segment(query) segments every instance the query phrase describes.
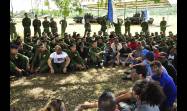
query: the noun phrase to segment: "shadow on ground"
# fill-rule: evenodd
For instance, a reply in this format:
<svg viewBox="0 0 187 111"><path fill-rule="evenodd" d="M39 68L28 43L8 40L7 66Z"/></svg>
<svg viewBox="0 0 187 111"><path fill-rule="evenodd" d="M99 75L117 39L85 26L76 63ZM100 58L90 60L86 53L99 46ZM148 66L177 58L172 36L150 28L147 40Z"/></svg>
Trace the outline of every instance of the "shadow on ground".
<svg viewBox="0 0 187 111"><path fill-rule="evenodd" d="M58 98L64 100L67 106L68 111L73 111L77 105L82 103L91 101L95 101L104 90L110 90L114 92L115 94L121 91L126 90L130 87L132 86L132 82L124 82L120 79L124 74L125 69L123 68L118 67L116 68L92 69L75 73L68 75L57 74L55 75L48 74L44 75L35 75L31 77L25 78L25 77L15 80L11 81L10 101L11 105L18 108L22 111L37 111L43 107L44 107L47 102L48 102L50 98Z"/></svg>

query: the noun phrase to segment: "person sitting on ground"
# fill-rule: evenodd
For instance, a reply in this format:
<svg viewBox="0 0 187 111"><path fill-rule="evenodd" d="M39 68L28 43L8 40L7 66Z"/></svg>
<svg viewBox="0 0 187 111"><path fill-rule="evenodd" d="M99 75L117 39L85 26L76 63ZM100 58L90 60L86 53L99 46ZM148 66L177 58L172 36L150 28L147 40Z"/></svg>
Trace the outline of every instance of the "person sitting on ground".
<svg viewBox="0 0 187 111"><path fill-rule="evenodd" d="M104 43L102 38L98 38L97 43L99 44L97 44L99 48L100 48L103 52L106 44Z"/></svg>
<svg viewBox="0 0 187 111"><path fill-rule="evenodd" d="M14 44L11 44L10 49L10 75L14 75L19 77L23 75L29 75L30 73L29 68L30 70L29 62L29 58L26 56L22 54L18 53L18 46Z"/></svg>
<svg viewBox="0 0 187 111"><path fill-rule="evenodd" d="M63 101L58 99L51 99L46 105L45 107L40 110L41 111L67 111L67 109Z"/></svg>
<svg viewBox="0 0 187 111"><path fill-rule="evenodd" d="M43 43L39 44L37 49L34 55L31 65L31 72L36 73L45 73L49 72L49 68L47 64L48 59L50 54L49 49L48 51L46 47L45 47Z"/></svg>
<svg viewBox="0 0 187 111"><path fill-rule="evenodd" d="M158 61L153 61L151 64L151 69L153 73L152 78L154 80L160 82L160 86L161 85L166 96L166 100L164 102L160 107L160 111L170 111L173 107L173 105L176 99L177 95L177 89L175 84L171 76L169 76L169 75L166 70L165 72L162 67L162 64Z"/></svg>
<svg viewBox="0 0 187 111"><path fill-rule="evenodd" d="M94 68L96 66L97 67L101 67L102 59L103 59L102 55L103 51L98 47L97 46L97 41L93 41L92 44L92 45L89 49L89 53L88 51L89 55L89 65L92 66L93 64Z"/></svg>
<svg viewBox="0 0 187 111"><path fill-rule="evenodd" d="M76 107L75 111L83 111L85 109L97 108L97 111L121 111L117 109L117 106L115 97L112 92L106 91L104 91L101 95L98 100L98 102L93 102L89 103L81 104L80 105Z"/></svg>
<svg viewBox="0 0 187 111"><path fill-rule="evenodd" d="M147 75L145 76L151 76L152 74L151 68L150 65L151 62L154 61L154 54L152 52L148 52L145 57L145 59L140 63L132 65L134 64L129 65L131 66L129 67L133 69L132 70L130 76L126 76L122 79L125 80L135 80L136 76L137 76L135 72L135 68L136 69L138 70L140 67L141 66L145 66L147 71Z"/></svg>
<svg viewBox="0 0 187 111"><path fill-rule="evenodd" d="M71 61L70 62L69 67L71 71L80 70L82 70L86 68L86 67L83 60L79 54L79 53L76 48L76 45L74 44L72 44L68 47L70 47L70 51L69 49L68 52L67 51L69 57Z"/></svg>
<svg viewBox="0 0 187 111"><path fill-rule="evenodd" d="M111 44L111 48L113 49L113 62L114 60L113 64L114 63L117 65L119 65L120 62L119 57L117 57L120 50L121 50L122 46L122 45L116 37L114 43Z"/></svg>
<svg viewBox="0 0 187 111"><path fill-rule="evenodd" d="M119 51L118 55L116 56L119 58L120 62L122 65L123 66L125 66L125 61L128 56L129 53L131 53L131 49L127 47L127 44L126 43L122 43L122 47Z"/></svg>
<svg viewBox="0 0 187 111"><path fill-rule="evenodd" d="M134 111L160 111L159 109L159 105L162 104L162 103L165 99L166 98L164 93L161 87L158 82L150 80L149 81L145 79L144 80L140 80L136 81L132 89L132 91L126 92L123 94L116 97L116 99L117 103L122 104L120 107L122 108L120 109L126 109L125 111L128 109L133 109L132 104L127 104L125 108L122 105L127 101L134 98L136 99L136 106ZM130 106L128 107L127 107L128 105Z"/></svg>
<svg viewBox="0 0 187 111"><path fill-rule="evenodd" d="M113 61L113 51L111 47L109 42L108 42L105 47L104 50L104 66L109 66L110 64L114 64Z"/></svg>
<svg viewBox="0 0 187 111"><path fill-rule="evenodd" d="M51 53L49 58L48 61L48 65L50 69L50 73L63 73L61 72L65 73L67 72L67 68L70 62L70 58L68 56L66 52L62 51L62 48L58 45L56 45L55 48L55 52Z"/></svg>

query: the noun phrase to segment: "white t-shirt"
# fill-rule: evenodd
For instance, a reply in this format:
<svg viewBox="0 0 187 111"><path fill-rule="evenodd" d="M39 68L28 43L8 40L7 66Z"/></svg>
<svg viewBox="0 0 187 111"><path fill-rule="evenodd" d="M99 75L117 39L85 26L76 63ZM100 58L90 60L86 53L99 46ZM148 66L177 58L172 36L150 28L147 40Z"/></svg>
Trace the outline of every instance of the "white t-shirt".
<svg viewBox="0 0 187 111"><path fill-rule="evenodd" d="M115 53L121 49L122 48L122 44L120 43L119 42L116 48L115 43L112 43L111 45L111 49L112 48L114 53ZM116 51L116 49L117 49L117 50Z"/></svg>
<svg viewBox="0 0 187 111"><path fill-rule="evenodd" d="M62 51L62 53L61 54L57 54L56 52L51 53L50 58L53 59L54 63L63 63L64 62L66 57L68 57L67 53Z"/></svg>

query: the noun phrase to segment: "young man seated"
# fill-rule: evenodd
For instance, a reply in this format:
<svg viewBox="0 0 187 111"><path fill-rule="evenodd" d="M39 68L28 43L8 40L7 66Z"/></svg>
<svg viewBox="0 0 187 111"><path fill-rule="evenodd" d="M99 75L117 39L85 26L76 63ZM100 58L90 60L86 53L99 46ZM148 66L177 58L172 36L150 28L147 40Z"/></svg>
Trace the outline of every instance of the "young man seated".
<svg viewBox="0 0 187 111"><path fill-rule="evenodd" d="M79 54L79 53L76 48L76 45L75 44L71 44L70 46L70 50L67 52L70 59L71 60L70 63L69 67L71 71L80 70L82 70L86 68L86 67L83 60Z"/></svg>
<svg viewBox="0 0 187 111"><path fill-rule="evenodd" d="M102 50L98 47L97 46L97 41L92 41L92 44L90 49L89 50L89 66L95 66L93 67L97 66L95 67L101 67L101 65L103 57L102 58L103 51L100 51Z"/></svg>
<svg viewBox="0 0 187 111"><path fill-rule="evenodd" d="M108 66L114 64L113 61L113 51L111 47L109 42L108 42L105 47L104 50L104 66Z"/></svg>
<svg viewBox="0 0 187 111"><path fill-rule="evenodd" d="M47 49L43 43L42 43L38 45L37 48L37 49L33 57L33 59L31 65L31 72L36 73L47 73L49 72L49 68L47 64L50 53L49 49L48 51Z"/></svg>
<svg viewBox="0 0 187 111"><path fill-rule="evenodd" d="M67 72L67 68L70 62L70 58L68 56L66 52L62 51L62 48L58 45L56 45L55 48L55 52L51 53L49 58L48 61L48 65L50 69L50 73L65 73Z"/></svg>
<svg viewBox="0 0 187 111"><path fill-rule="evenodd" d="M162 87L164 92L166 96L166 100L164 102L160 107L160 111L171 111L171 110L173 107L173 105L177 97L177 89L175 84L171 76L169 76L169 74L161 67L163 67L161 63L158 61L153 61L151 64L151 69L153 73L153 75L151 76L153 80L158 81Z"/></svg>
<svg viewBox="0 0 187 111"><path fill-rule="evenodd" d="M29 75L30 73L29 68L30 70L29 62L29 58L24 55L23 55L19 53L18 52L18 46L14 44L11 44L10 49L10 75L14 75L20 77L18 76L25 75Z"/></svg>
<svg viewBox="0 0 187 111"><path fill-rule="evenodd" d="M117 57L119 61L120 59L120 63L123 65L121 66L125 66L125 61L128 56L129 53L131 53L131 49L127 47L127 44L126 43L122 43L122 49L120 49L118 54Z"/></svg>
<svg viewBox="0 0 187 111"><path fill-rule="evenodd" d="M116 37L114 43L111 44L111 48L113 49L113 63L116 63L114 64L119 65L120 61L118 56L120 49L121 51L122 45L123 44L119 43L119 41Z"/></svg>

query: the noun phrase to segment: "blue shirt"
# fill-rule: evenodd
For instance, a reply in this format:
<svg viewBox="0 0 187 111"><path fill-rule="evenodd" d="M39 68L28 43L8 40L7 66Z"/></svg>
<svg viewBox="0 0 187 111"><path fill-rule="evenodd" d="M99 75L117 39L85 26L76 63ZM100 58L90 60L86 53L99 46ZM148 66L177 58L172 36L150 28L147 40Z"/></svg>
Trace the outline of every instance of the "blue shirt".
<svg viewBox="0 0 187 111"><path fill-rule="evenodd" d="M143 63L145 66L147 71L147 75L145 76L152 76L153 73L152 72L150 64L149 64L147 59L145 59L144 58Z"/></svg>
<svg viewBox="0 0 187 111"><path fill-rule="evenodd" d="M141 51L141 54L144 58L145 56L149 51L150 50L144 49Z"/></svg>
<svg viewBox="0 0 187 111"><path fill-rule="evenodd" d="M161 82L160 83L160 84L163 88L163 90L167 98L166 99L164 103L168 108L172 107L174 102L175 102L175 100L177 96L177 89L175 84L171 76L168 76L170 75L166 72L168 71L163 71L161 75L161 77L156 76L158 75L153 75L152 78L153 80Z"/></svg>

